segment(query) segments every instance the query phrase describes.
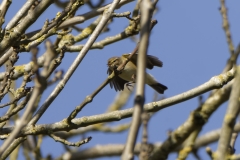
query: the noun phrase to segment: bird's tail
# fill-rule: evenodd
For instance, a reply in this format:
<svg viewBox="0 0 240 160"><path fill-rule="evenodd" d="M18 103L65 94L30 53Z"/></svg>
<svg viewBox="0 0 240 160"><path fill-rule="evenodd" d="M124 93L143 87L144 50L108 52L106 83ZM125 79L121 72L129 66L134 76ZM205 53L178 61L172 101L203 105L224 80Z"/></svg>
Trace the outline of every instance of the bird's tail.
<svg viewBox="0 0 240 160"><path fill-rule="evenodd" d="M149 83L150 88L151 87L156 91L161 94L163 94L165 90L169 89L164 85L160 83L157 83L153 84L150 85Z"/></svg>

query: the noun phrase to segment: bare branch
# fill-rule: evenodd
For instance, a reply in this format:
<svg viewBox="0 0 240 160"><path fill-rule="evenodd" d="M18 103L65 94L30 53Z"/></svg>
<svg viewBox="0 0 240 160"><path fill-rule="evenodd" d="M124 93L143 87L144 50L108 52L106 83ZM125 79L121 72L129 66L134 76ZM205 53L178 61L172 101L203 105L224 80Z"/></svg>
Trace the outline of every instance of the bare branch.
<svg viewBox="0 0 240 160"><path fill-rule="evenodd" d="M239 99L240 95L240 67L237 67L236 70L236 74L235 79L233 84L233 88L231 92L228 108L225 116L222 128L219 142L218 147L216 154L216 159L219 160L224 160L229 155L228 150L229 147L232 134L236 119L240 111L240 103Z"/></svg>
<svg viewBox="0 0 240 160"><path fill-rule="evenodd" d="M119 2L119 0L114 0L110 7L103 15L101 20L91 36L90 37L86 44L81 51L66 73L64 76L64 77L58 84L54 90L44 103L39 110L35 115L31 121L30 124L35 124L42 115L53 101L62 90L64 85L66 85L66 84L76 69L83 59L87 53L89 49L97 38L101 31L104 27L108 21L111 16L112 13L118 4Z"/></svg>
<svg viewBox="0 0 240 160"><path fill-rule="evenodd" d="M217 108L228 99L231 89L231 83L229 83L229 84L222 88L218 90L208 98L205 102L201 107L194 110L190 115L186 122L185 122L180 126L173 132L171 134L161 147L159 147L151 157L151 159L166 159L169 153L182 143L194 130L198 130L200 128L206 123L208 119ZM216 76L216 77L210 79L214 81L211 82L216 82L218 83L215 78L219 78L221 77ZM233 74L232 77L235 73L234 68L231 70L234 71L230 74ZM225 76L229 76L227 72L226 72Z"/></svg>
<svg viewBox="0 0 240 160"><path fill-rule="evenodd" d="M83 140L79 141L75 143L68 142L68 141L61 138L53 134L49 134L50 137L54 139L54 140L62 143L69 146L73 146L78 147L89 142L92 138L93 137L89 137Z"/></svg>
<svg viewBox="0 0 240 160"><path fill-rule="evenodd" d="M230 54L233 55L234 53L234 47L231 35L230 29L229 25L230 26L228 21L227 10L225 3L225 0L220 0L221 4L221 6L220 11L222 15L223 23L222 25L226 35L228 45Z"/></svg>
<svg viewBox="0 0 240 160"><path fill-rule="evenodd" d="M11 30L6 31L5 36L1 43L0 44L0 52L1 50L0 58L4 53L4 51L8 49L11 45L13 45L16 41L26 30L29 26L35 22L38 18L47 8L48 7L52 4L52 1L50 0L44 0L46 1L41 1L36 8L25 16L19 24Z"/></svg>
<svg viewBox="0 0 240 160"><path fill-rule="evenodd" d="M24 128L19 136L24 136L32 134L36 135L37 134L48 134L48 131L55 132L60 131L64 131L78 128L88 126L93 124L114 121L118 121L125 118L131 117L133 113L133 108L125 109L126 110L115 111L103 114L85 117L73 119L72 122L75 125L69 125L65 119L59 122L53 124L49 124L35 125L36 126L29 125ZM186 92L180 94L160 101L149 103L144 105L144 110L147 112L155 112L164 108L169 107L173 105L190 99L198 96L208 91L221 87L228 82L231 81L234 76L234 68L224 74L221 74L212 78L207 82L197 87ZM210 102L215 108L215 105L219 106L218 105L226 101L227 94L229 95L231 88L231 83L222 88L221 95L215 95L216 97L212 96L204 105L206 106L202 109L204 113L211 114L205 116L210 116L214 109L208 107ZM0 130L0 135L9 134L15 128L11 127L7 127ZM192 125L188 127L197 127L196 125L191 123ZM206 111L203 109L209 109ZM221 100L219 103L219 99Z"/></svg>
<svg viewBox="0 0 240 160"><path fill-rule="evenodd" d="M4 152L0 157L0 160L5 160L9 155L10 154L12 153L15 148L25 140L26 140L26 137L21 137L17 139L16 138L14 142L16 143L12 143Z"/></svg>
<svg viewBox="0 0 240 160"><path fill-rule="evenodd" d="M21 19L28 11L33 4L34 4L36 0L30 0L26 2L23 6L17 13L9 23L7 24L6 29L7 30L9 30L13 28Z"/></svg>
<svg viewBox="0 0 240 160"><path fill-rule="evenodd" d="M144 93L145 89L145 78L146 62L145 64L147 51L148 50L149 38L151 27L150 29L151 15L152 5L151 1L142 0L141 4L141 18L140 22L141 28L140 36L139 53L137 61L138 66L137 67L136 94L135 92L134 108L132 120L132 122L127 139L126 145L123 152L121 159L125 160L129 160L133 159L134 155L133 152L137 137L139 129L141 123L141 119L145 97Z"/></svg>

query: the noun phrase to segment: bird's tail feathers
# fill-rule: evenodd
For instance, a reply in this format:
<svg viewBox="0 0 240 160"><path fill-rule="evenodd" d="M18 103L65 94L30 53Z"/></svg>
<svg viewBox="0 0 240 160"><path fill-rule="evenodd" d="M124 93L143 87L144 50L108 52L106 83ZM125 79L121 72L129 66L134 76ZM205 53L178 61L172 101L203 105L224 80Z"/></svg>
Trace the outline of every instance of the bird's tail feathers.
<svg viewBox="0 0 240 160"><path fill-rule="evenodd" d="M161 94L163 94L165 90L169 89L164 85L160 83L157 83L153 84L150 85L149 83L150 88L151 87L156 91Z"/></svg>

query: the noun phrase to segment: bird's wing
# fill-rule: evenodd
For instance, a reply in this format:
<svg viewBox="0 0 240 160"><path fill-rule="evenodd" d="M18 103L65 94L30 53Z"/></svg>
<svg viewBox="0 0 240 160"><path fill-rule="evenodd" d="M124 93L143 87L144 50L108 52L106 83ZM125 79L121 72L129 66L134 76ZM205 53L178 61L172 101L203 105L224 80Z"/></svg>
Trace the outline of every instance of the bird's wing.
<svg viewBox="0 0 240 160"><path fill-rule="evenodd" d="M123 79L118 76L117 76L113 77L113 79L108 83L110 83L110 87L113 88L113 86L116 91L120 91L124 89L124 84L128 82L128 81L123 80ZM112 75L110 74L114 71L113 70L112 71L109 67L107 71L108 75Z"/></svg>
<svg viewBox="0 0 240 160"><path fill-rule="evenodd" d="M163 63L164 62L160 61L157 57L151 55L147 55L146 66L148 69L151 69L155 66L162 67ZM138 54L134 54L130 61L136 65L137 65L137 58ZM126 58L128 58L130 54L123 54L122 56Z"/></svg>

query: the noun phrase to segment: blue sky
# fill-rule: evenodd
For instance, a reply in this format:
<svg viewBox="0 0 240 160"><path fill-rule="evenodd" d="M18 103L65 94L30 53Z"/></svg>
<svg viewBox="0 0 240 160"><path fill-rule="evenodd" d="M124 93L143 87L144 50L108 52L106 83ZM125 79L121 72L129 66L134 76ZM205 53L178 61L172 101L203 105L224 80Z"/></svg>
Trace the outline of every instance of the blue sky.
<svg viewBox="0 0 240 160"><path fill-rule="evenodd" d="M220 1L215 0L209 1L194 1L190 0L178 1L161 0L158 4L159 12L153 17L159 22L154 28L150 39L149 54L159 57L163 62L163 68L155 68L149 72L158 80L169 88L163 96L170 97L198 86L207 81L213 76L221 73L229 56L228 46L226 41L225 34L222 28L222 18L219 11ZM63 90L44 115L39 121L38 124L57 122L67 117L74 108L81 103L84 98L95 90L107 77L107 59L111 57L131 52L136 44L129 39L127 39L105 47L101 50L90 50L80 65ZM186 120L188 116L198 105L198 99L196 98L164 109L155 114L151 119L149 125L149 142L159 142L164 141L167 137L167 131L170 129L174 130ZM94 98L93 102L89 104L79 113L77 117L87 116L104 113L112 102L117 94L114 90L107 86ZM240 1L227 1L228 15L234 45L235 47L239 44L240 24L239 20L240 12L239 7ZM90 142L81 148L87 148L99 144L125 143L128 132L117 134L94 133L92 132L87 135L94 137ZM221 127L225 111L228 103L224 103L212 116L207 124L203 127L202 134ZM44 156L51 154L56 157L65 152L63 145L49 138L44 138L42 145L42 152ZM104 39L106 37L115 35L122 31L128 24L128 20L124 18L116 18L109 27L111 31L100 36L97 41ZM61 9L51 6L28 31L32 31L40 28L46 19L52 19ZM66 53L63 62L58 68L66 70L72 63L78 53ZM14 0L7 15L5 25L10 19L21 6L22 1L16 2ZM28 62L30 58L30 53L21 53L19 62L16 64L22 64ZM146 103L152 101L154 92L150 87L146 86ZM136 2L133 2L115 12L131 11ZM41 104L51 92L55 86L50 86L44 93ZM81 7L77 14L82 14L90 10L88 7ZM115 125L131 121L131 118L122 121L110 123L110 125ZM86 23L77 25L82 28L91 23L95 19L89 19ZM207 158L204 147L199 153L203 159ZM133 95L130 100L125 108L129 108L133 106ZM44 45L40 45L40 53L44 53ZM216 143L209 146L215 151L217 146ZM176 158L176 154L168 156L170 160ZM78 141L81 135L76 138L70 140L72 141ZM238 140L236 144L237 154L239 146ZM209 93L203 95L205 100ZM79 43L83 45L86 41ZM140 135L137 141L140 142ZM188 159L193 159L190 155ZM76 35L75 30L72 34ZM110 158L101 158L104 160ZM6 113L2 111L1 114Z"/></svg>

